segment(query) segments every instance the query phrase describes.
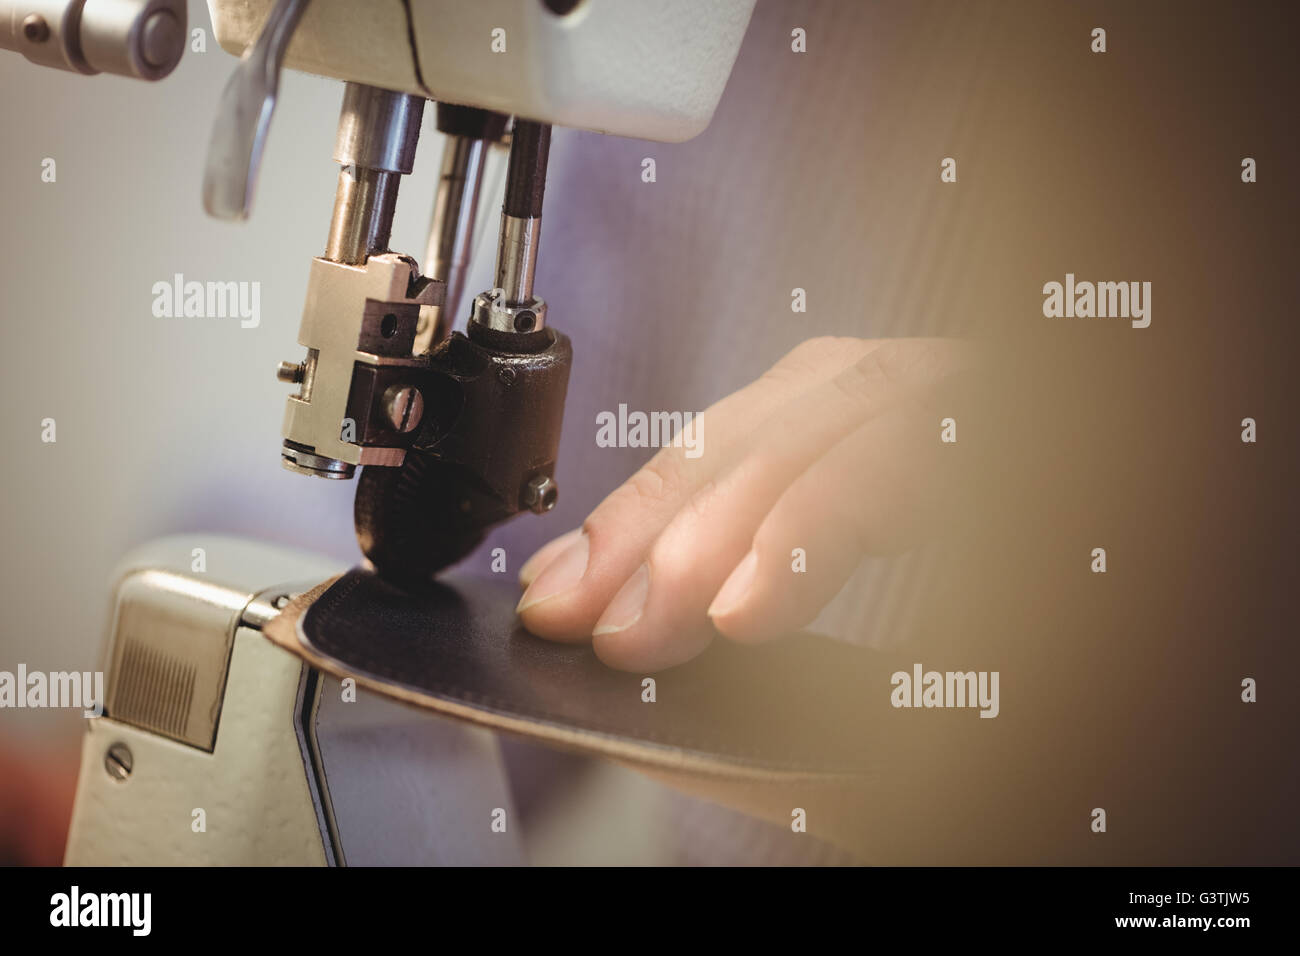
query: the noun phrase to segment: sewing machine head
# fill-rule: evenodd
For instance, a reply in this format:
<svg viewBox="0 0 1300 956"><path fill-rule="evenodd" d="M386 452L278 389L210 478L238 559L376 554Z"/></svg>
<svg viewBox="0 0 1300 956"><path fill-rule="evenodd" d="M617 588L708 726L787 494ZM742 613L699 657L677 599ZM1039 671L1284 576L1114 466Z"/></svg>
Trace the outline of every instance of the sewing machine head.
<svg viewBox="0 0 1300 956"><path fill-rule="evenodd" d="M299 388L288 400L283 425L282 464L304 475L341 479L363 469L356 496L355 525L361 549L383 575L405 583L419 583L471 552L491 526L521 511L548 512L559 498L554 469L571 355L570 342L548 324L547 304L534 290L552 123L661 140L685 140L704 128L716 107L749 17L754 0L654 5L574 0L529 0L468 4L447 0L364 6L341 2L212 0L213 23L222 46L244 56L221 101L209 151L203 193L208 213L225 218L247 217L282 65L345 80L334 160L341 166L325 253L313 261L299 339L306 357L281 363L278 375ZM446 139L425 267L388 248L400 177L411 172L426 98L437 100L437 127ZM450 330L461 303L487 149L509 138L510 157L500 221L494 286L473 297L462 332Z"/></svg>
<svg viewBox="0 0 1300 956"><path fill-rule="evenodd" d="M345 81L333 160L341 166L325 250L312 263L299 337L305 356L280 363L278 377L297 387L284 412L281 457L284 467L308 476L347 480L360 469L354 524L362 550L384 576L416 584L471 552L491 526L523 510L548 512L559 500L554 468L571 356L570 341L551 327L546 302L534 289L552 124L671 142L689 139L707 126L732 67L755 0L669 0L651 5L628 0L431 0L359 4L345 0L208 0L215 35L224 49L242 58L217 107L203 179L203 205L213 217L242 220L251 213L259 164L276 102L281 68L296 69ZM0 4L0 42L36 62L67 69L160 80L178 63L188 38L184 0L24 0ZM400 179L412 171L426 100L437 101L437 127L446 139L425 263L388 248ZM462 307L463 287L488 149L509 143L510 155L500 221L494 285ZM463 331L451 331L458 315L465 315Z"/></svg>

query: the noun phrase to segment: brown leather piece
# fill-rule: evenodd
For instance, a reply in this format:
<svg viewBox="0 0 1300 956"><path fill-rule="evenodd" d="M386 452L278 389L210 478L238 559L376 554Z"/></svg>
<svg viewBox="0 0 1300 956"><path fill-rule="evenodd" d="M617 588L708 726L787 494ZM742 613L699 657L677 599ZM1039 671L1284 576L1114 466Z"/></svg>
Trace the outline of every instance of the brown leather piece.
<svg viewBox="0 0 1300 956"><path fill-rule="evenodd" d="M907 864L1125 862L1165 858L1144 845L1092 839L1086 815L1101 787L1093 761L1080 760L1076 737L1094 732L1088 720L1079 721L1074 683L1057 684L1031 708L1008 708L995 720L982 720L972 708L896 709L890 705L891 675L920 661L973 668L975 660L995 661L1007 672L1005 686L1025 686L1033 671L1022 672L1006 644L973 654L958 620L925 641L878 652L801 634L763 646L736 646L720 637L695 661L652 675L621 673L602 666L587 646L546 642L518 628L513 582L449 575L442 589L416 597L385 585L368 571L354 570L295 598L264 630L270 639L323 671L425 710L578 752L617 760L683 791L789 826L796 808L805 814L808 832L873 863ZM656 678L656 703L641 702L642 679Z"/></svg>
<svg viewBox="0 0 1300 956"><path fill-rule="evenodd" d="M738 647L720 638L693 662L652 675L618 672L600 663L588 646L548 642L525 632L516 620L514 582L454 575L419 595L399 590L366 570L354 570L297 598L265 630L271 639L331 675L356 678L362 686L430 710L567 747L670 770L756 779L860 776L870 772L888 708L887 694L863 692L866 686L887 687L889 670L876 653L805 634L758 647ZM655 702L643 701L644 678L655 679Z"/></svg>

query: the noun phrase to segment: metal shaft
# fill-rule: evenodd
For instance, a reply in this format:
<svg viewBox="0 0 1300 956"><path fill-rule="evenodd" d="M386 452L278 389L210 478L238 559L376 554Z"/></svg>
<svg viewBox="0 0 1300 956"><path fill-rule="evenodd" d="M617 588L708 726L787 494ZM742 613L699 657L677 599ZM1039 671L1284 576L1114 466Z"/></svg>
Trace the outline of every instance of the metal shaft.
<svg viewBox="0 0 1300 956"><path fill-rule="evenodd" d="M425 100L420 97L383 90L357 83L348 83L345 87L334 157L341 166L336 199L324 257L349 264L361 264L372 254L387 250L400 177L412 170Z"/></svg>
<svg viewBox="0 0 1300 956"><path fill-rule="evenodd" d="M31 63L91 75L102 72L147 80L159 80L171 73L184 53L188 39L187 10L184 0L94 0L0 0L0 48L21 52Z"/></svg>
<svg viewBox="0 0 1300 956"><path fill-rule="evenodd" d="M503 205L496 269L495 287L504 290L504 302L508 305L525 305L532 301L551 131L551 125L516 119L508 168L505 198Z"/></svg>
<svg viewBox="0 0 1300 956"><path fill-rule="evenodd" d="M325 251L325 258L348 264L361 264L372 254L386 251L389 242L400 177L399 173L348 164L340 170L334 209Z"/></svg>
<svg viewBox="0 0 1300 956"><path fill-rule="evenodd" d="M541 217L552 127L548 124L516 119L514 127L503 208L505 214L515 217Z"/></svg>
<svg viewBox="0 0 1300 956"><path fill-rule="evenodd" d="M446 280L445 302L439 311L441 316L454 316L458 310L471 253L474 228L488 146L484 140L449 134L444 152L441 174L435 202L426 257L428 274Z"/></svg>

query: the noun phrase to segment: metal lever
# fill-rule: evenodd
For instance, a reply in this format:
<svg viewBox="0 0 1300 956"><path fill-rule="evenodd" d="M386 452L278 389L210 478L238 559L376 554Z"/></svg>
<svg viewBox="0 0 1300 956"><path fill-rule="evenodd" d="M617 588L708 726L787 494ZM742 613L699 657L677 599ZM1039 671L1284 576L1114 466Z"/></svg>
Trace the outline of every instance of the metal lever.
<svg viewBox="0 0 1300 956"><path fill-rule="evenodd" d="M210 140L204 173L203 200L206 212L215 218L233 220L248 218L263 147L278 92L279 75L290 39L311 0L279 0L271 12L257 40L245 53L223 92Z"/></svg>

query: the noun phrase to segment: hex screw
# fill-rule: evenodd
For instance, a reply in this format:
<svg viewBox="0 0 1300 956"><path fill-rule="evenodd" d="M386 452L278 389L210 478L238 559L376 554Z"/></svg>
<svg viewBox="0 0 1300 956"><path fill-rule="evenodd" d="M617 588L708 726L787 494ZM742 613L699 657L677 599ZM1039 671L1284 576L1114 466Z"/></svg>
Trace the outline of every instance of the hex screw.
<svg viewBox="0 0 1300 956"><path fill-rule="evenodd" d="M530 480L524 491L524 503L534 512L540 514L551 510L555 507L558 500L558 487L553 478L549 476L537 476Z"/></svg>

